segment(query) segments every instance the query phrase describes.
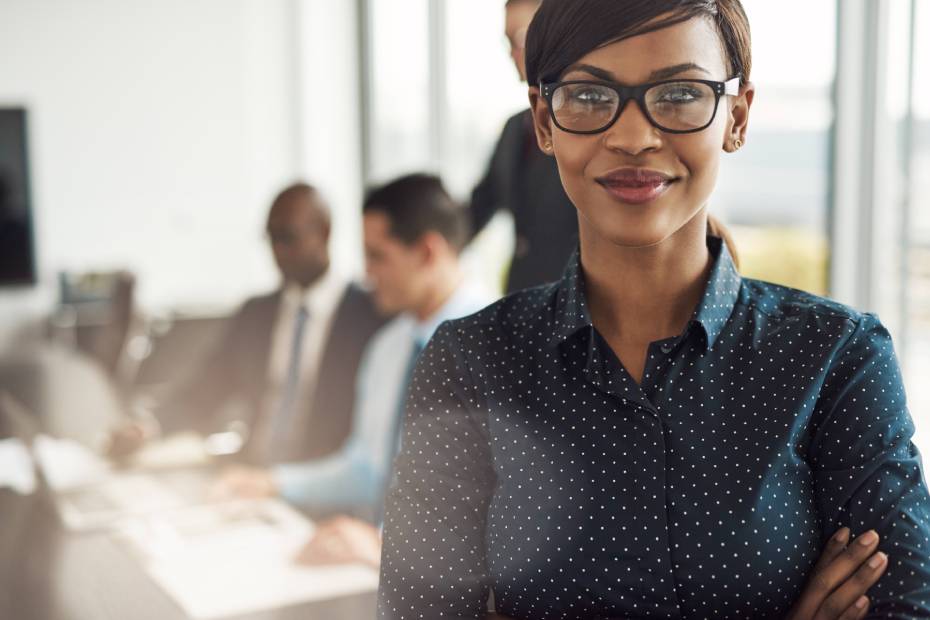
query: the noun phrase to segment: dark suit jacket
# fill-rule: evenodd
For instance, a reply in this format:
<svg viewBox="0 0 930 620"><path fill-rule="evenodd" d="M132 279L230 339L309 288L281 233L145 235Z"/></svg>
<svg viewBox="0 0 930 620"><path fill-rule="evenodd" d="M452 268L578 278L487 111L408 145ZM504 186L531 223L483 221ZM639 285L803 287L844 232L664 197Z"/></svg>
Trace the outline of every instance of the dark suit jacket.
<svg viewBox="0 0 930 620"><path fill-rule="evenodd" d="M473 192L471 202L473 229L476 235L500 208L506 208L512 212L516 231L516 247L508 278L507 288L509 292L557 280L575 247L578 235L576 210L564 191L554 158L546 155L539 149L533 131L530 111L526 110L515 115L508 120L497 144L485 176Z"/></svg>
<svg viewBox="0 0 930 620"><path fill-rule="evenodd" d="M226 403L234 399L244 406L249 427L255 429L263 410L267 387L268 366L273 331L281 296L279 292L249 299L231 319L228 328L198 373L183 383L181 388L160 406L156 414L165 432L191 429L206 433L218 430L222 426L216 415ZM371 296L356 285L349 285L336 310L331 330L324 345L315 390L305 407L306 414L294 421L296 430L284 452L274 456L277 462L319 458L336 450L349 435L355 399L355 380L362 353L371 336L386 320L376 310ZM243 453L249 461L261 462L258 450L247 444Z"/></svg>

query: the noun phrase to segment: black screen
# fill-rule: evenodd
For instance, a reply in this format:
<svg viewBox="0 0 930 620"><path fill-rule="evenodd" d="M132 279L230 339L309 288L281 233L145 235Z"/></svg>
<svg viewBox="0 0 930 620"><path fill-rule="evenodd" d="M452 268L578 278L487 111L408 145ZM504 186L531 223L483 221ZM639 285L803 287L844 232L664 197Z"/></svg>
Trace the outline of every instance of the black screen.
<svg viewBox="0 0 930 620"><path fill-rule="evenodd" d="M0 286L32 284L36 282L35 256L33 244L32 219L28 178L26 112L22 109L0 108Z"/></svg>

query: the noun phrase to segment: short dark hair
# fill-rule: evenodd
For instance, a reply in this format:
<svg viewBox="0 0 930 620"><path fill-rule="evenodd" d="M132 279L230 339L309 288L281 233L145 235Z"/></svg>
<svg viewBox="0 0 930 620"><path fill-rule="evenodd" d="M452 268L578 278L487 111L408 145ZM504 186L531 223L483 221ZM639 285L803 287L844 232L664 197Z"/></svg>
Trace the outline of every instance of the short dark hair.
<svg viewBox="0 0 930 620"><path fill-rule="evenodd" d="M528 30L525 54L528 84L535 87L542 81L549 82L558 80L565 69L593 50L615 42L670 26L699 16L709 18L720 35L730 73L728 77L740 74L742 84L748 82L751 70L751 40L749 24L740 0L543 0ZM663 15L668 15L660 20L652 21Z"/></svg>
<svg viewBox="0 0 930 620"><path fill-rule="evenodd" d="M363 204L363 213L380 212L386 215L390 223L391 234L406 244L413 244L428 232L435 231L442 235L457 252L464 247L468 237L467 221L462 207L453 200L437 176L418 173L404 176L369 190Z"/></svg>

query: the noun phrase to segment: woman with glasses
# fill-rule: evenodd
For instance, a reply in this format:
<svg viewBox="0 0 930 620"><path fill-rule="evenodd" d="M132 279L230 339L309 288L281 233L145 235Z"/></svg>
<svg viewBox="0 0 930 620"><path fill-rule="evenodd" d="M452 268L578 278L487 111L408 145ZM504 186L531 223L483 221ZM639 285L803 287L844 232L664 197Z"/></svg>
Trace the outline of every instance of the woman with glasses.
<svg viewBox="0 0 930 620"><path fill-rule="evenodd" d="M564 189L578 212L580 246L558 283L517 293L473 316L443 325L420 358L408 399L404 435L386 508L379 607L382 618L482 618L491 593L498 613L514 618L930 618L930 504L891 336L875 316L804 292L739 276L728 243L709 229L707 209L722 159L745 144L752 98L749 26L739 0L544 0L528 32L525 59L539 147L556 159Z"/></svg>

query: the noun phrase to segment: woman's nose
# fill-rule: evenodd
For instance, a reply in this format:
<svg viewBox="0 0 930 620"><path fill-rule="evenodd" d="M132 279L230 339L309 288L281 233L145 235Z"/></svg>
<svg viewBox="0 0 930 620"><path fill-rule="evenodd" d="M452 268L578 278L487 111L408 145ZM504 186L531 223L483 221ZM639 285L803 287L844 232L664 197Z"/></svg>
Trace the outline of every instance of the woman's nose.
<svg viewBox="0 0 930 620"><path fill-rule="evenodd" d="M604 142L608 148L633 155L646 151L658 149L662 144L661 132L653 125L635 100L628 100L616 121L605 131Z"/></svg>

